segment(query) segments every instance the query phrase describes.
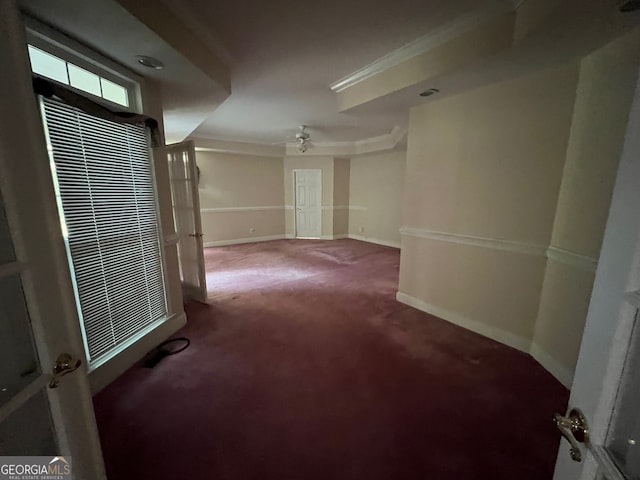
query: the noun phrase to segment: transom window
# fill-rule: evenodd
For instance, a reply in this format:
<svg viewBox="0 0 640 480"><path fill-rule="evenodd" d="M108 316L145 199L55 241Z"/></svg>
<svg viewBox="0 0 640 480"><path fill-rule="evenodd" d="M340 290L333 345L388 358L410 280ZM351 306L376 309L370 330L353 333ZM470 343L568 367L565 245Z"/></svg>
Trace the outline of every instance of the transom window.
<svg viewBox="0 0 640 480"><path fill-rule="evenodd" d="M29 44L28 48L32 71L37 74L63 84L119 105L126 107L130 106L128 89L124 86L114 82L34 46Z"/></svg>
<svg viewBox="0 0 640 480"><path fill-rule="evenodd" d="M60 218L87 356L90 369L97 368L165 321L168 315L162 242L154 175L150 152L150 128L141 118L123 120L124 116L105 113L111 110L140 111L139 82L109 61L79 45L73 46L54 38L47 38L35 31L29 31L28 50L32 72L60 85L52 97L41 97L40 105L50 159ZM77 95L62 99L54 96L68 89L105 106L104 116L98 116L102 110L83 109L91 102L75 102Z"/></svg>

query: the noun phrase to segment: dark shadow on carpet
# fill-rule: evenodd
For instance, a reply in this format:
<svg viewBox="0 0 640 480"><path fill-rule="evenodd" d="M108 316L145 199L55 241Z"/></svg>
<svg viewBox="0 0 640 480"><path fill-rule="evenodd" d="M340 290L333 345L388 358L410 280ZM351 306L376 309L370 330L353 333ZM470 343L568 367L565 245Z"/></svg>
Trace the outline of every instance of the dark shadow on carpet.
<svg viewBox="0 0 640 480"><path fill-rule="evenodd" d="M176 335L190 337L192 346L179 355L166 358L153 370L135 366L95 397L94 401L109 479L242 480L387 480L420 479L447 480L551 480L559 437L551 421L552 413L564 410L569 392L528 355L396 302L399 250L351 240L317 241L285 240L206 249L210 305L188 304L188 325Z"/></svg>

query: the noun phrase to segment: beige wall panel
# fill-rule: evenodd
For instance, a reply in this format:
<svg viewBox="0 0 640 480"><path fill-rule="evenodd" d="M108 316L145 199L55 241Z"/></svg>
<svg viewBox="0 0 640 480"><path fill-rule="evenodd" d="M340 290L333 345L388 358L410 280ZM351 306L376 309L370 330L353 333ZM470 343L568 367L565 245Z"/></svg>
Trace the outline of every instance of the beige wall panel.
<svg viewBox="0 0 640 480"><path fill-rule="evenodd" d="M570 252L597 260L601 247L625 132L640 59L640 30L621 38L582 59L572 127L551 242L554 246ZM550 260L546 272L533 342L536 350L534 354L559 378L567 385L573 376L590 298L594 274L583 266L563 264Z"/></svg>
<svg viewBox="0 0 640 480"><path fill-rule="evenodd" d="M333 213L333 236L339 236L348 234L349 220L349 209L350 169L350 160L345 158L334 158L334 180L333 203L334 208Z"/></svg>
<svg viewBox="0 0 640 480"><path fill-rule="evenodd" d="M406 151L359 156L351 159L350 203L349 232L351 234L395 244L400 244L399 228L402 224L402 205L406 158Z"/></svg>
<svg viewBox="0 0 640 480"><path fill-rule="evenodd" d="M284 236L285 227L284 208L274 210L258 210L209 212L205 211L202 213L204 240L205 244L210 243L238 239L258 238L280 236Z"/></svg>
<svg viewBox="0 0 640 480"><path fill-rule="evenodd" d="M346 236L349 232L349 218L350 214L348 208L341 208L333 211L333 236Z"/></svg>
<svg viewBox="0 0 640 480"><path fill-rule="evenodd" d="M464 318L478 331L527 350L534 333L547 259L542 253L550 241L566 155L579 70L578 62L570 63L425 104L411 111L404 193L403 225L425 231L453 234L453 239L465 242L455 235L483 237L491 244L491 239L512 241L523 246L540 246L540 254L532 255L476 246L404 236L402 243L400 291L455 318Z"/></svg>
<svg viewBox="0 0 640 480"><path fill-rule="evenodd" d="M333 202L334 206L348 206L350 194L349 195L350 185L350 160L345 158L334 158L334 183Z"/></svg>
<svg viewBox="0 0 640 480"><path fill-rule="evenodd" d="M487 248L405 236L402 243L399 291L428 304L485 325L490 328L506 332L522 340L525 345L533 336L537 310L546 261L543 255L528 255Z"/></svg>
<svg viewBox="0 0 640 480"><path fill-rule="evenodd" d="M446 232L547 244L550 238L566 152L579 66L573 63L427 104L411 111L405 188L404 225Z"/></svg>
<svg viewBox="0 0 640 480"><path fill-rule="evenodd" d="M548 262L542 291L538 317L533 342L537 347L541 349L566 371L573 373L577 360L595 275L595 272L558 262L550 259Z"/></svg>
<svg viewBox="0 0 640 480"><path fill-rule="evenodd" d="M198 151L196 157L200 172L199 190L204 239L205 244L209 243L239 239L284 236L284 204L283 159L279 158L234 154L226 154ZM241 210L223 211L236 208ZM272 207L265 211L264 207Z"/></svg>
<svg viewBox="0 0 640 480"><path fill-rule="evenodd" d="M334 157L325 157L297 156L295 157L285 157L284 162L284 201L287 206L293 207L295 203L294 196L294 182L293 169L318 169L322 170L322 203L323 207L333 207L334 175ZM332 208L325 208L322 212L322 236L333 236L333 213ZM286 211L286 235L295 235L295 211L289 207Z"/></svg>
<svg viewBox="0 0 640 480"><path fill-rule="evenodd" d="M640 51L640 31L636 31L591 54L582 61L572 128L567 154L567 158L554 226L552 244L575 253L597 258L599 254L626 128L633 92L636 84Z"/></svg>
<svg viewBox="0 0 640 480"><path fill-rule="evenodd" d="M284 189L282 173L283 165L283 159L279 158L217 153L198 151L196 155L201 174L199 188L201 208L268 206L284 205Z"/></svg>

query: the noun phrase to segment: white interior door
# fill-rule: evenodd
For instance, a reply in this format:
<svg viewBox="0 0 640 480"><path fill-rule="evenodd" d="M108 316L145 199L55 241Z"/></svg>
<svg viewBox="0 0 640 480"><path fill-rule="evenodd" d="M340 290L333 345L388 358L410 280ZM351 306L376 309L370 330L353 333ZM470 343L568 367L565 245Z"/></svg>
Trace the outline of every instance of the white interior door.
<svg viewBox="0 0 640 480"><path fill-rule="evenodd" d="M320 238L322 229L322 212L321 208L322 196L322 171L314 169L307 169L303 170L294 170L295 204L296 234L296 238Z"/></svg>
<svg viewBox="0 0 640 480"><path fill-rule="evenodd" d="M194 141L188 141L181 143L166 146L168 159L175 227L178 238L178 251L181 281L184 295L199 302L206 303L207 299L206 273L204 260L203 239L198 186L198 172L196 164Z"/></svg>
<svg viewBox="0 0 640 480"><path fill-rule="evenodd" d="M578 364L572 387L569 405L581 409L589 425L588 442L574 444L583 459L579 463L571 459L569 442L563 440L559 451L554 480L588 480L599 479L616 480L640 478L640 328L639 320L640 296L640 88L637 87L627 129L624 146L586 323Z"/></svg>
<svg viewBox="0 0 640 480"><path fill-rule="evenodd" d="M0 96L0 407L0 455L71 456L74 479L106 479L88 382L84 349L62 234L56 209L56 203L43 131L31 85L31 78L23 26L13 0L0 2L0 61L6 74L0 75L0 90L12 93ZM57 388L51 388L52 373L62 352L70 355L58 363L59 372L72 373L63 376ZM74 371L78 359L83 363Z"/></svg>

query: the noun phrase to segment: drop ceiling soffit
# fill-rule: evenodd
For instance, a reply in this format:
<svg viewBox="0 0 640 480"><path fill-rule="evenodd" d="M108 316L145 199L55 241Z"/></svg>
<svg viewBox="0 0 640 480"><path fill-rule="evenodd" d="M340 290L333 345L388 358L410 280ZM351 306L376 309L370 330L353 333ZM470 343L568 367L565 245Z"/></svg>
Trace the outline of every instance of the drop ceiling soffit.
<svg viewBox="0 0 640 480"><path fill-rule="evenodd" d="M429 51L481 25L491 19L517 10L525 0L498 0L489 8L482 8L474 10L452 22L435 29L402 47L389 53L369 64L329 85L330 90L338 93L361 82L398 65L414 57Z"/></svg>

